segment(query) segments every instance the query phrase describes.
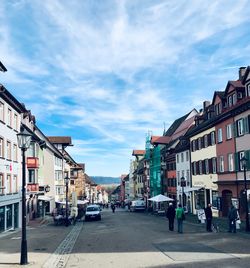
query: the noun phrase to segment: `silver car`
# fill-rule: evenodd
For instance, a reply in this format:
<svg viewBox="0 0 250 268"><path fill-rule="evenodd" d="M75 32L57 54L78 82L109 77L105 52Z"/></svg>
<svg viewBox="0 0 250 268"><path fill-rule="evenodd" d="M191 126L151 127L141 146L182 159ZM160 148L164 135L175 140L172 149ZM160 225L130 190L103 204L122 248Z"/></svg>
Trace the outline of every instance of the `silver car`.
<svg viewBox="0 0 250 268"><path fill-rule="evenodd" d="M92 220L101 220L101 210L99 205L89 205L88 207L87 205L85 216L85 221Z"/></svg>

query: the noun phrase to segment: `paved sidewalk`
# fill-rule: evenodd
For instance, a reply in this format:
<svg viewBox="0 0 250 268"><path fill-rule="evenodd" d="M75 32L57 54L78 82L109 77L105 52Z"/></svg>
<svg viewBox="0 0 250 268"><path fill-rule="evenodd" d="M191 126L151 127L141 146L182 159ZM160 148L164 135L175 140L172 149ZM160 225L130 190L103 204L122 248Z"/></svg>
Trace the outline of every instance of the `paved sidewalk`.
<svg viewBox="0 0 250 268"><path fill-rule="evenodd" d="M55 226L51 217L47 217L42 220L37 219L33 221L30 221L27 227L28 260L29 264L25 267L41 268L44 264L56 250L60 244L65 238L74 226ZM7 268L14 268L19 267L20 258L21 238L21 228L11 232L5 233L0 235L0 267Z"/></svg>

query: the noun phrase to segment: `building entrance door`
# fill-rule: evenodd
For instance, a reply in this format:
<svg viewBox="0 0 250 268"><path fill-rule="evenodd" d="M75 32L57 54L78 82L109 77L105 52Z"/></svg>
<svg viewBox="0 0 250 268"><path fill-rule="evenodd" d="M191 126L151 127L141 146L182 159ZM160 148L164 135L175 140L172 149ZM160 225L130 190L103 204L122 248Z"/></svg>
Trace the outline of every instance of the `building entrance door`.
<svg viewBox="0 0 250 268"><path fill-rule="evenodd" d="M229 190L223 190L222 193L222 215L223 217L227 217L229 209L231 206L232 192Z"/></svg>

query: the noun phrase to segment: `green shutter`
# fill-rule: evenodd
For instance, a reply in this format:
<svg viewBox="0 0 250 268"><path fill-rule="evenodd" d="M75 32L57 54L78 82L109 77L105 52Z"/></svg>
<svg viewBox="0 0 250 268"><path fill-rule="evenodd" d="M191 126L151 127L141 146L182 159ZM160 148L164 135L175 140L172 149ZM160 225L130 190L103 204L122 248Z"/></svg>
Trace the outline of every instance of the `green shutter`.
<svg viewBox="0 0 250 268"><path fill-rule="evenodd" d="M244 134L249 133L249 124L248 117L244 117L246 118L243 118L244 126Z"/></svg>
<svg viewBox="0 0 250 268"><path fill-rule="evenodd" d="M250 170L250 150L246 151L245 152L245 157L247 158L247 162L246 166L247 170Z"/></svg>
<svg viewBox="0 0 250 268"><path fill-rule="evenodd" d="M237 137L237 125L235 121L232 125L233 129L234 137Z"/></svg>
<svg viewBox="0 0 250 268"><path fill-rule="evenodd" d="M236 153L234 154L234 158L235 162L234 160L235 164L235 171L239 171L239 160L238 153Z"/></svg>

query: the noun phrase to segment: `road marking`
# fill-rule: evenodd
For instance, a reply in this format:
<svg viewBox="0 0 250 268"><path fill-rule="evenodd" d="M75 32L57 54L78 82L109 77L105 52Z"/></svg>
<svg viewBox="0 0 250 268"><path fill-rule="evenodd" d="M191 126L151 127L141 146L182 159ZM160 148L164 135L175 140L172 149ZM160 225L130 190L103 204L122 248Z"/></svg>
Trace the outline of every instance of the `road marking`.
<svg viewBox="0 0 250 268"><path fill-rule="evenodd" d="M70 256L70 254L78 237L83 226L83 224L79 223L77 223L63 241L61 243L55 251L47 260L42 267L43 268L52 268L50 267L57 268L64 268L66 265Z"/></svg>

